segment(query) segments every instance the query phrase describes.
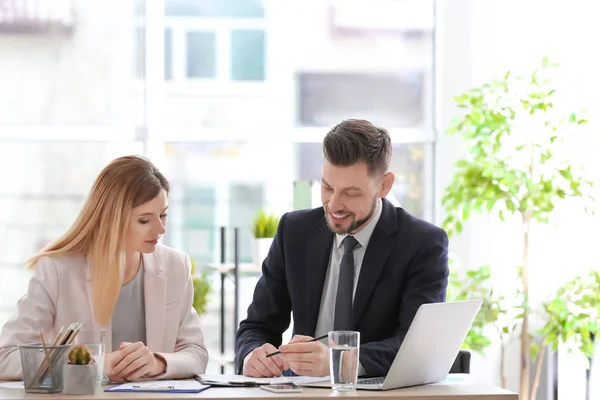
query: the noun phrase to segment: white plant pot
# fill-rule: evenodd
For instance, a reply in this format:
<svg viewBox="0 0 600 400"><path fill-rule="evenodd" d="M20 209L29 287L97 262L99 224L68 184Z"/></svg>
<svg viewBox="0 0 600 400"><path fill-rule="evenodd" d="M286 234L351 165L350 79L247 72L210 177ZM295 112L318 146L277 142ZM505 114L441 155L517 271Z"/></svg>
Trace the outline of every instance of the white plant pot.
<svg viewBox="0 0 600 400"><path fill-rule="evenodd" d="M253 262L256 266L261 267L264 260L267 256L270 248L274 238L254 238L252 246L252 256Z"/></svg>
<svg viewBox="0 0 600 400"><path fill-rule="evenodd" d="M94 395L100 391L100 384L98 370L98 364L80 365L69 364L65 363L63 366L63 393L71 395Z"/></svg>

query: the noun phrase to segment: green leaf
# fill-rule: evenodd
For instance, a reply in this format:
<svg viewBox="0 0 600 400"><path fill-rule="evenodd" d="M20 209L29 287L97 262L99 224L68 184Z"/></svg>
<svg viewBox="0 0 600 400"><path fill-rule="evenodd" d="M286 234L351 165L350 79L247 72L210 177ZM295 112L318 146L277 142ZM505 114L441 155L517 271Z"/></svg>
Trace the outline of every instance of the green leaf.
<svg viewBox="0 0 600 400"><path fill-rule="evenodd" d="M514 213L516 209L514 202L512 200L508 200L506 203L507 209L512 213Z"/></svg>
<svg viewBox="0 0 600 400"><path fill-rule="evenodd" d="M470 216L470 212L471 208L469 204L465 204L464 206L463 204L462 217L463 221L468 219Z"/></svg>
<svg viewBox="0 0 600 400"><path fill-rule="evenodd" d="M552 154L548 151L546 151L540 154L540 164L542 164L546 162L547 161L552 159Z"/></svg>
<svg viewBox="0 0 600 400"><path fill-rule="evenodd" d="M542 59L542 67L544 67L544 68L548 67L549 63L548 57L546 56L545 55Z"/></svg>
<svg viewBox="0 0 600 400"><path fill-rule="evenodd" d="M532 359L534 359L535 360L540 351L540 347L537 343L533 342L535 343L531 343L530 351Z"/></svg>
<svg viewBox="0 0 600 400"><path fill-rule="evenodd" d="M462 223L460 221L456 221L455 224L455 228L456 232L460 234L462 231Z"/></svg>
<svg viewBox="0 0 600 400"><path fill-rule="evenodd" d="M562 169L558 170L558 171L562 177L568 180L572 180L573 179L569 166L569 168Z"/></svg>
<svg viewBox="0 0 600 400"><path fill-rule="evenodd" d="M505 219L504 214L502 209L500 209L498 213L498 216L501 221L505 221Z"/></svg>

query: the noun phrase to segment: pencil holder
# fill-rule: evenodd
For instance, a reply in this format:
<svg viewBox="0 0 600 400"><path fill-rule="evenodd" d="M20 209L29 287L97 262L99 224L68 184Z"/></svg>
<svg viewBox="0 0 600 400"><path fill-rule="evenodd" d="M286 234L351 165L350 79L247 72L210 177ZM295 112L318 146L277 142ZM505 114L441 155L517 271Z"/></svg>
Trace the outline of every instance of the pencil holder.
<svg viewBox="0 0 600 400"><path fill-rule="evenodd" d="M63 366L65 361L67 350L72 346L68 344L53 346L44 346L38 343L33 344L19 345L25 392L32 393L59 393L63 391Z"/></svg>

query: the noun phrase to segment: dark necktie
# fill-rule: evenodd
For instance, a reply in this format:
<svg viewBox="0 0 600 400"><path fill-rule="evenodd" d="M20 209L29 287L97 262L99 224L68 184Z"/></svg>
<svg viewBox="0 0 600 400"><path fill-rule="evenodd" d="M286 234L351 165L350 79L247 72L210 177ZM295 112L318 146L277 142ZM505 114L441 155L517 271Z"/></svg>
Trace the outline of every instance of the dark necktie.
<svg viewBox="0 0 600 400"><path fill-rule="evenodd" d="M353 250L358 244L357 240L352 236L346 236L343 241L344 253L341 261L336 300L335 306L334 323L334 330L352 330L352 309L353 299L354 277L354 263Z"/></svg>

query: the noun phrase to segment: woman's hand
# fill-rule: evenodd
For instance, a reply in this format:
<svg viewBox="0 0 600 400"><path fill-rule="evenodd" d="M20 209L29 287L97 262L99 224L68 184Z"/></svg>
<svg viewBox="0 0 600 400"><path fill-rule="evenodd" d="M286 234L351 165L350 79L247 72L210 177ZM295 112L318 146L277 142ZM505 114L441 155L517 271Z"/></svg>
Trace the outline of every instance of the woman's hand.
<svg viewBox="0 0 600 400"><path fill-rule="evenodd" d="M135 381L142 377L150 377L163 374L166 370L166 363L161 357L157 356L153 353L141 342L131 343L125 342L120 345L119 350L108 354L104 364L109 364L105 368L106 373L112 381L116 382Z"/></svg>
<svg viewBox="0 0 600 400"><path fill-rule="evenodd" d="M104 360L103 373L111 382L122 383L126 381L118 377L112 375L112 369L118 362L122 360L122 354L120 350L118 350L113 352L104 354Z"/></svg>

